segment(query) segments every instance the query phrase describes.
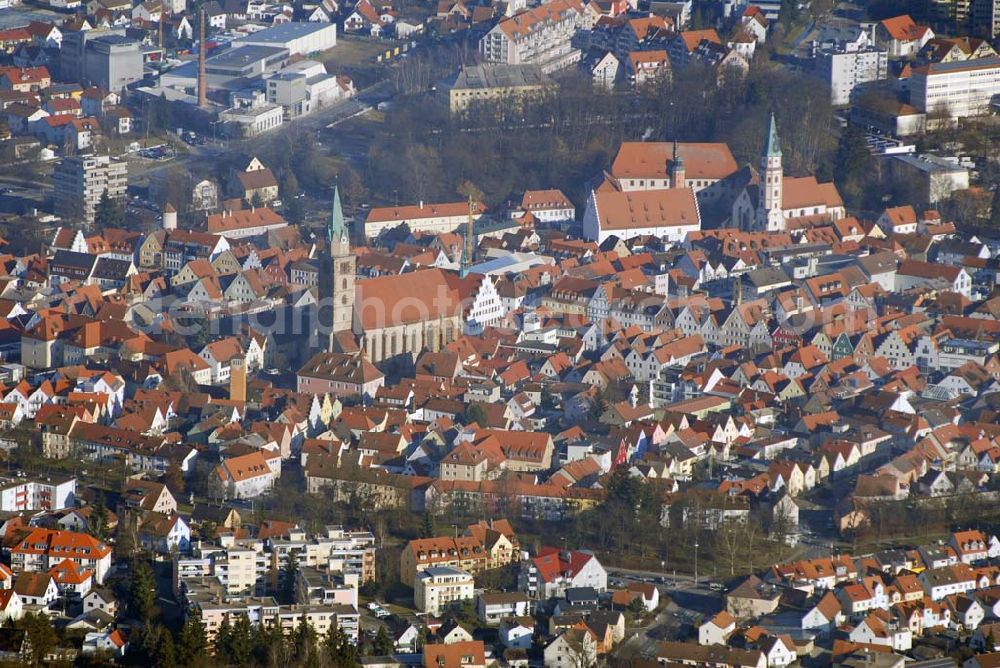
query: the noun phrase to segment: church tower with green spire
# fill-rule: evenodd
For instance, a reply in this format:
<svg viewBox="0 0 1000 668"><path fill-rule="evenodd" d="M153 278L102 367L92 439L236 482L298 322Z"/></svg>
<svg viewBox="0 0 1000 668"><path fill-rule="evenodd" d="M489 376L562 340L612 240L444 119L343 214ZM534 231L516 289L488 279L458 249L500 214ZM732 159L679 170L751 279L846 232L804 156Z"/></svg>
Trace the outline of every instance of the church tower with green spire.
<svg viewBox="0 0 1000 668"><path fill-rule="evenodd" d="M351 331L352 327L355 296L355 283L356 257L351 253L348 229L344 219L339 193L339 188L335 186L330 219L327 232L328 251L321 271L320 298L322 302L330 306L321 310L330 312L330 322L321 324L329 327L330 333L327 349L332 352L338 349L336 342L337 334Z"/></svg>
<svg viewBox="0 0 1000 668"><path fill-rule="evenodd" d="M782 153L774 114L771 112L768 132L761 159L759 178L759 192L757 214L757 228L769 231L784 231L785 223L783 204L783 176Z"/></svg>

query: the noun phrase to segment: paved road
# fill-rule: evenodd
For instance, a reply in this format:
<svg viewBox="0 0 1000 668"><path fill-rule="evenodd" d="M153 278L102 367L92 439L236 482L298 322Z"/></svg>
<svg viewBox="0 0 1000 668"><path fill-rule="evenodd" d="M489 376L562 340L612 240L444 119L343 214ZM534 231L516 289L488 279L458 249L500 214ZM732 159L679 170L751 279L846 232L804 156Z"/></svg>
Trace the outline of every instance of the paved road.
<svg viewBox="0 0 1000 668"><path fill-rule="evenodd" d="M50 182L40 179L29 178L13 174L0 175L0 183L5 184L19 188L30 190L36 190L42 188L47 188L51 186Z"/></svg>

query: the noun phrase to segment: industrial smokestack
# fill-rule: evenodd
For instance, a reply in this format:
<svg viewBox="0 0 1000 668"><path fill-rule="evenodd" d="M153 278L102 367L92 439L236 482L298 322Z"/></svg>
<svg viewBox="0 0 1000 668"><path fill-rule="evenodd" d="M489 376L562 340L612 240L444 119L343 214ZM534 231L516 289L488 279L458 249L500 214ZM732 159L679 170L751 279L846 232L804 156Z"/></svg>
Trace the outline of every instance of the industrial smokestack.
<svg viewBox="0 0 1000 668"><path fill-rule="evenodd" d="M199 25L199 60L198 83L198 106L203 109L207 107L206 54L205 33L206 13L203 7L200 12Z"/></svg>

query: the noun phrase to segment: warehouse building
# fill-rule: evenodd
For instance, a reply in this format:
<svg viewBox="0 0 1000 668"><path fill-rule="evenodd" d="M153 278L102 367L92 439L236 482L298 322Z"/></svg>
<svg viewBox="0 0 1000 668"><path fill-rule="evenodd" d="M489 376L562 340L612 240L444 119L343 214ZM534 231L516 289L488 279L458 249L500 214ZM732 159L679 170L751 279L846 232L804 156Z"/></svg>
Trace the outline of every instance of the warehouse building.
<svg viewBox="0 0 1000 668"><path fill-rule="evenodd" d="M305 22L283 23L238 39L233 42L233 47L250 46L260 46L287 49L290 55L306 55L328 50L336 46L337 36L337 28L335 23Z"/></svg>

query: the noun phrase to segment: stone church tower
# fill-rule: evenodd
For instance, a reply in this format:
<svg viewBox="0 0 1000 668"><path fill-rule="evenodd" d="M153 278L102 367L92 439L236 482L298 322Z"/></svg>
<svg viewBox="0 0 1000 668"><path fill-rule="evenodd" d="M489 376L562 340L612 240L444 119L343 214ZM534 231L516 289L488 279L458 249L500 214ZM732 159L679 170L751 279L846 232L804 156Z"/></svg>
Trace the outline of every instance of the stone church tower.
<svg viewBox="0 0 1000 668"><path fill-rule="evenodd" d="M335 185L331 216L328 229L329 250L321 265L319 298L324 306L320 311L330 313L329 320L321 319L321 326L330 328L326 349L331 352L340 350L336 338L339 333L351 331L352 327L355 296L355 280L356 258L351 252L348 230L344 220L338 189Z"/></svg>
<svg viewBox="0 0 1000 668"><path fill-rule="evenodd" d="M783 184L783 177L782 154L773 112L770 117L770 124L760 165L759 180L759 193L756 220L758 229L770 231L783 231L785 227L782 190Z"/></svg>

